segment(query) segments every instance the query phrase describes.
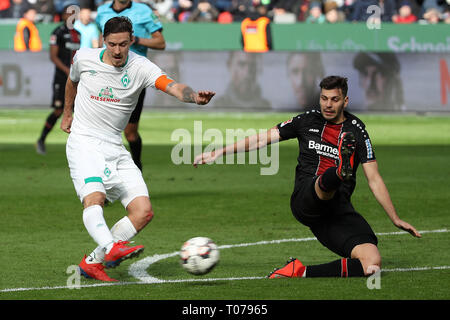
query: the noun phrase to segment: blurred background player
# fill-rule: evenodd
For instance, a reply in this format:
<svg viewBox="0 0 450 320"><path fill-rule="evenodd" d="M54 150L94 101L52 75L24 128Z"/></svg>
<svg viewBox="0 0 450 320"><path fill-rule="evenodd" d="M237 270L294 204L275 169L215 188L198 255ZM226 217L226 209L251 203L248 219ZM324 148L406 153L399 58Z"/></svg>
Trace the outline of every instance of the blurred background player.
<svg viewBox="0 0 450 320"><path fill-rule="evenodd" d="M106 3L98 7L97 12L96 22L99 28L103 31L104 25L110 18L118 16L127 16L132 22L134 31L135 41L131 47L132 51L142 56L147 57L148 48L159 50L164 50L166 45L165 40L162 34L163 27L157 16L153 12L149 6L143 3L138 3L131 0L115 0L111 3ZM145 93L145 88L142 92L137 105L124 132L130 148L133 159L137 166L142 170L141 151L142 153L142 140L139 134L138 129L139 122L144 103Z"/></svg>
<svg viewBox="0 0 450 320"><path fill-rule="evenodd" d="M99 48L99 38L100 36L99 31L96 25L91 18L91 14L92 12L90 8L80 8L79 19L74 22L74 28L79 32L81 36L81 40L80 47L83 48Z"/></svg>
<svg viewBox="0 0 450 320"><path fill-rule="evenodd" d="M152 220L153 212L147 187L140 171L123 145L122 134L144 88L151 87L165 92L186 103L207 104L215 93L210 91L194 91L186 85L176 82L168 77L161 69L146 58L129 51L134 39L132 25L127 17L113 17L104 26L104 40L106 48L90 49L84 48L79 50L73 60L66 86L66 97L61 129L70 134L67 141L66 150L71 177L78 196L83 205L83 222L89 234L98 246L88 257L84 257L79 265L83 276L105 281L115 281L104 272L104 266L111 268L117 266L124 260L143 252L144 246L127 246L128 242ZM103 214L103 208L106 198L111 202L119 200L127 211L128 215L119 220L110 230L105 221ZM92 67L97 72L93 78L91 75ZM76 112L71 113L75 104Z"/></svg>
<svg viewBox="0 0 450 320"><path fill-rule="evenodd" d="M72 59L76 51L80 46L80 33L73 28L68 26L68 19L73 12L70 5L64 8L62 12L62 17L63 23L54 30L50 37L50 59L55 66L55 70L52 89L53 89L52 105L50 106L54 109L49 115L46 120L40 136L36 144L36 152L45 156L46 150L45 142L46 138L63 112L63 107L65 95L65 86L69 72Z"/></svg>

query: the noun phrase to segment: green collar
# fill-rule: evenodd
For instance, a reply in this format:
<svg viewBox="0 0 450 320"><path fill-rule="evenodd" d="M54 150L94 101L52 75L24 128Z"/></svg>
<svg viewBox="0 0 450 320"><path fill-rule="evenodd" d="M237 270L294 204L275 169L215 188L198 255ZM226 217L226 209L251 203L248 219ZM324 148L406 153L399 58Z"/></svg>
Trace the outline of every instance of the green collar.
<svg viewBox="0 0 450 320"><path fill-rule="evenodd" d="M103 58L104 56L104 52L105 54L106 49L103 49L100 53L99 59L100 57L101 62L104 62ZM128 55L127 58L125 62L121 67L123 67L127 64L129 57Z"/></svg>

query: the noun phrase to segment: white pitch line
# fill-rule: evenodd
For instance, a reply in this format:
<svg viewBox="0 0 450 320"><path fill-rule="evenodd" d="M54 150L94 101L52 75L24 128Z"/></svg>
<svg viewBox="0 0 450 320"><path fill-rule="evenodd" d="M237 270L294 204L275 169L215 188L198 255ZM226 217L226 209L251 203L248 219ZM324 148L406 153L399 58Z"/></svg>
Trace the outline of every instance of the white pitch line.
<svg viewBox="0 0 450 320"><path fill-rule="evenodd" d="M153 264L159 261L175 256L179 254L179 251L168 254L149 256L145 258L130 265L129 270L129 274L135 278L143 282L148 283L158 283L162 280L152 276L148 274L146 270ZM297 238L276 240L266 241L261 241L253 243L244 243L232 245L223 245L218 247L220 250L225 249L237 247L243 247L259 245L276 244L286 242L296 242L313 241L318 239L314 237L308 237L306 238ZM434 230L430 230L418 231L422 234L431 233L435 233L450 232L446 229L438 229ZM396 235L409 234L405 231L398 231L394 232L376 233L378 235Z"/></svg>
<svg viewBox="0 0 450 320"><path fill-rule="evenodd" d="M145 258L130 265L129 269L129 273L141 281L131 282L125 282L103 283L90 284L80 285L79 288L104 287L113 286L149 284L201 282L224 281L249 280L255 280L266 279L266 277L241 277L219 278L202 278L184 279L164 280L153 277L147 274L146 269L152 264L158 261L177 256L179 251L166 254L157 254ZM231 245L224 245L217 247L220 249L225 249L237 247L243 247L259 245L275 244L289 242L301 242L318 240L314 237L298 238L262 241L251 243L246 243ZM390 269L382 269L381 272L405 272L416 271L439 270L443 270L450 269L450 266L426 266L424 267L398 268ZM40 290L74 289L73 287L63 286L44 286L46 287L18 288L1 289L0 292L14 292ZM447 229L438 229L434 230L430 230L418 231L422 234L431 233L444 233L450 231ZM404 230L397 232L376 233L376 235L397 235L408 234Z"/></svg>

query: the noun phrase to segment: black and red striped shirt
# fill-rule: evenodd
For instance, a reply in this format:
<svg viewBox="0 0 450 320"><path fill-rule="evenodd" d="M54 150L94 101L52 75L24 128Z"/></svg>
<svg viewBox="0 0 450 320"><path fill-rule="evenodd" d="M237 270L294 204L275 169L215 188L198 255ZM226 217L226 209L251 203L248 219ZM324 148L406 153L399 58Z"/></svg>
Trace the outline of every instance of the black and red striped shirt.
<svg viewBox="0 0 450 320"><path fill-rule="evenodd" d="M346 132L353 132L356 138L356 149L354 157L354 178L359 164L375 160L375 156L370 138L365 128L365 124L360 119L348 112L344 111L345 121L340 124L336 124L329 122L323 118L320 110L312 110L301 114L293 118L278 125L279 132L282 140L297 138L299 146L299 152L295 183L296 190L301 187L301 180L308 177L320 176L325 170L331 167L336 167L339 156L338 149L339 141L341 133ZM356 179L353 178L342 185L349 197L350 197L356 185Z"/></svg>
<svg viewBox="0 0 450 320"><path fill-rule="evenodd" d="M58 46L58 57L66 66L70 67L72 59L75 54L76 50L80 49L80 33L73 28L69 28L63 23L54 29L50 37L50 45L54 45ZM62 80L67 79L67 75L62 70L55 66L55 78Z"/></svg>

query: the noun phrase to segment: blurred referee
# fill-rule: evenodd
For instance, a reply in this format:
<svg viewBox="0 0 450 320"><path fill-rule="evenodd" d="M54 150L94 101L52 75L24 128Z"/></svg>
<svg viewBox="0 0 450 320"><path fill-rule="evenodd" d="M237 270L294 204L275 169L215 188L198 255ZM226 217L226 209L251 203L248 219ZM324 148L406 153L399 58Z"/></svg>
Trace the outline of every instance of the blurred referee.
<svg viewBox="0 0 450 320"><path fill-rule="evenodd" d="M96 22L102 33L106 22L111 18L118 16L126 16L132 21L135 39L135 43L131 46L130 50L142 56L147 57L148 48L159 50L164 50L166 45L165 40L162 34L162 25L158 18L147 4L134 2L130 0L115 0L111 3L106 3L98 7L97 12ZM130 147L130 152L135 163L142 172L141 152L142 150L142 140L138 131L138 125L142 110L146 91L144 89L139 98L138 103L130 118L129 122L124 131L125 135Z"/></svg>
<svg viewBox="0 0 450 320"><path fill-rule="evenodd" d="M53 94L51 107L54 109L47 118L39 138L36 144L36 149L37 153L44 155L46 154L45 140L50 131L52 130L56 122L63 112L63 108L65 93L65 87L70 68L71 61L76 51L80 46L80 33L73 28L73 26L69 26L68 19L75 11L70 9L72 5L67 5L62 12L62 16L63 24L54 29L50 37L50 59L55 66L55 70L53 84Z"/></svg>

